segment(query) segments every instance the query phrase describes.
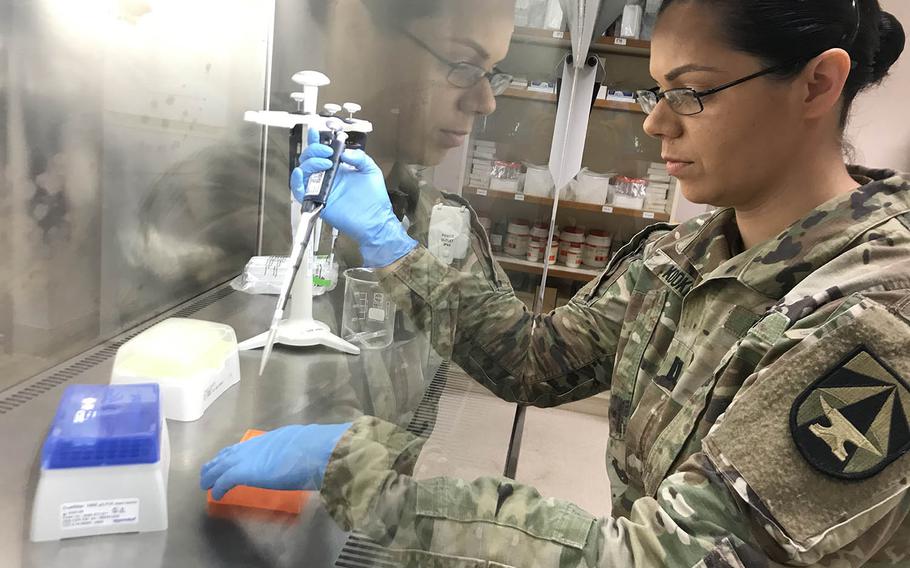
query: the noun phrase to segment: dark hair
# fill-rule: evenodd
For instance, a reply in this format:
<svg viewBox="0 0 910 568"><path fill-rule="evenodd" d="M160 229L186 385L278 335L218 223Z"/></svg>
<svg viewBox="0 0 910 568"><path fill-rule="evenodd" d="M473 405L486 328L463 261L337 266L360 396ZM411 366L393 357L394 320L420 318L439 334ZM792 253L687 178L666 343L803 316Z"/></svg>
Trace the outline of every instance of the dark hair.
<svg viewBox="0 0 910 568"><path fill-rule="evenodd" d="M853 101L860 92L881 82L903 51L905 43L904 29L898 20L891 14L882 10L878 0L856 0L857 11L852 0L664 0L660 13L672 5L688 1L699 2L718 11L727 40L735 49L761 58L769 66L783 66L779 75L786 78L794 76L813 58L829 49L840 47L849 53L854 64L843 91L844 104L841 126L845 125Z"/></svg>

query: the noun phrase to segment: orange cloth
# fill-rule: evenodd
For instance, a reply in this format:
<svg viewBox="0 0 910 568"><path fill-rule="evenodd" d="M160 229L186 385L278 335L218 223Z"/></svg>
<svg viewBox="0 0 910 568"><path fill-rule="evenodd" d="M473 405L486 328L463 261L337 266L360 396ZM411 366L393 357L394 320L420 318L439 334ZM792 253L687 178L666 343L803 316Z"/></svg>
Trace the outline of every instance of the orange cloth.
<svg viewBox="0 0 910 568"><path fill-rule="evenodd" d="M215 501L212 496L211 490L207 491L207 503L209 512L214 514L225 513L237 507L248 509L257 509L280 512L298 516L307 501L311 492L301 491L287 491L263 489L240 485L230 490L221 501ZM242 442L266 433L258 430L249 430L243 435Z"/></svg>

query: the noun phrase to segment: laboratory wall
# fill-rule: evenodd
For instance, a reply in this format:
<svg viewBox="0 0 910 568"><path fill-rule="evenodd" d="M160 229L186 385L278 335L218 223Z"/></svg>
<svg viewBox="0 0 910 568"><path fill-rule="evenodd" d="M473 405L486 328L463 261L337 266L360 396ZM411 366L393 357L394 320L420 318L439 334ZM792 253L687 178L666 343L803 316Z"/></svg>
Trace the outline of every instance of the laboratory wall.
<svg viewBox="0 0 910 568"><path fill-rule="evenodd" d="M855 161L866 166L889 168L910 172L910 110L905 102L910 94L910 62L906 53L891 70L891 75L879 88L869 91L858 98L854 108L847 134L847 140L855 149ZM910 31L910 3L905 0L881 0L882 7L896 16L906 28Z"/></svg>
<svg viewBox="0 0 910 568"><path fill-rule="evenodd" d="M261 0L129 0L101 1L38 0L0 3L0 240L5 248L0 255L0 388L11 385L127 328L233 277L255 251L259 225L261 128L243 122L243 111L262 108L266 88L267 60L273 8Z"/></svg>

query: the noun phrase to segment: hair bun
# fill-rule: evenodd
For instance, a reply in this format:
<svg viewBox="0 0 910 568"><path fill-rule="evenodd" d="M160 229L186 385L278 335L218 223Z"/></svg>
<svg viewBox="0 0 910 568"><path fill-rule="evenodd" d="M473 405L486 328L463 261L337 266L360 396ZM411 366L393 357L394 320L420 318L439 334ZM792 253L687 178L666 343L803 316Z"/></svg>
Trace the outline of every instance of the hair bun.
<svg viewBox="0 0 910 568"><path fill-rule="evenodd" d="M896 62L904 50L906 37L903 26L895 16L883 10L880 14L879 27L880 44L872 65L875 82L880 81L886 77L890 69Z"/></svg>

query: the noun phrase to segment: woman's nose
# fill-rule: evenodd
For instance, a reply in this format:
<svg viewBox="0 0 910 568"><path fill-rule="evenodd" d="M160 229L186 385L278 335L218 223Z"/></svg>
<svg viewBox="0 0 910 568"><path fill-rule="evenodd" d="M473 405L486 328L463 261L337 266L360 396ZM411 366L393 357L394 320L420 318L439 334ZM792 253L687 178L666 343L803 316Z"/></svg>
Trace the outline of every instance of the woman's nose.
<svg viewBox="0 0 910 568"><path fill-rule="evenodd" d="M472 87L465 89L459 100L460 104L462 110L470 114L475 114L485 116L493 113L496 108L496 99L493 93L492 86L487 78L483 78L476 84Z"/></svg>
<svg viewBox="0 0 910 568"><path fill-rule="evenodd" d="M673 111L665 99L662 99L653 110L646 118L643 126L646 133L650 136L658 139L671 138L678 138L682 133L682 125L680 115Z"/></svg>

